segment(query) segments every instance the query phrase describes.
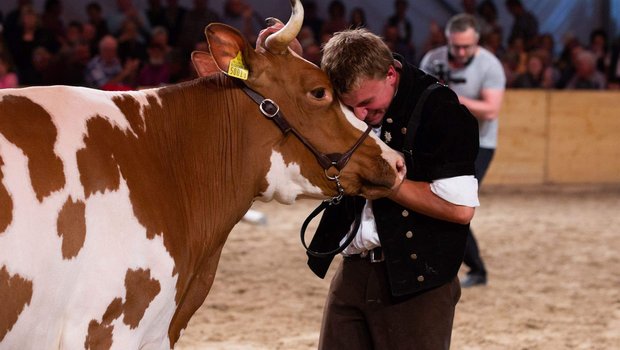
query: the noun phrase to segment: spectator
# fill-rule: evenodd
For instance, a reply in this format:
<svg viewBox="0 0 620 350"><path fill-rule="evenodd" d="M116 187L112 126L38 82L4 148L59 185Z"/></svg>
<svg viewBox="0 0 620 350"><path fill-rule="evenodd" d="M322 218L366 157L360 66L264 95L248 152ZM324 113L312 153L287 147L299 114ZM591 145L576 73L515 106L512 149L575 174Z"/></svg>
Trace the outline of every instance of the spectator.
<svg viewBox="0 0 620 350"><path fill-rule="evenodd" d="M52 39L58 43L58 46L65 41L65 27L64 23L62 19L63 6L61 0L45 0L44 11L41 17L41 26Z"/></svg>
<svg viewBox="0 0 620 350"><path fill-rule="evenodd" d="M409 62L413 62L415 58L415 51L412 46L407 45L402 42L399 38L398 29L395 25L387 25L385 26L383 35L384 41L389 49L393 52L395 52L403 56L404 59Z"/></svg>
<svg viewBox="0 0 620 350"><path fill-rule="evenodd" d="M107 24L110 31L113 35L120 35L124 25L128 20L134 22L135 26L140 37L140 41L144 43L148 41L149 37L148 37L151 30L151 26L145 13L134 6L133 0L117 0L117 11L109 16L107 20Z"/></svg>
<svg viewBox="0 0 620 350"><path fill-rule="evenodd" d="M8 40L7 35L18 32L20 25L22 13L22 8L26 6L32 7L32 0L16 0L16 6L14 9L7 13L6 17L3 22L3 33Z"/></svg>
<svg viewBox="0 0 620 350"><path fill-rule="evenodd" d="M52 73L54 72L52 64L53 56L44 46L37 46L32 53L32 69L28 75L28 85L38 86L51 85L55 84Z"/></svg>
<svg viewBox="0 0 620 350"><path fill-rule="evenodd" d="M489 0L483 0L477 7L477 19L480 25L481 39L481 44L486 47L487 41L495 39L488 37L494 36L499 37L501 44L503 37L503 30L501 26L497 21L498 17L497 9L493 1Z"/></svg>
<svg viewBox="0 0 620 350"><path fill-rule="evenodd" d="M346 9L344 3L338 0L334 0L329 3L328 9L328 18L324 21L323 26L321 30L321 39L323 43L336 32L338 32L348 28L349 24L345 17Z"/></svg>
<svg viewBox="0 0 620 350"><path fill-rule="evenodd" d="M589 51L595 55L596 59L596 67L598 71L604 74L607 72L608 65L609 61L608 50L608 40L607 33L602 29L594 29L590 34Z"/></svg>
<svg viewBox="0 0 620 350"><path fill-rule="evenodd" d="M599 90L606 88L606 83L605 76L596 69L596 55L587 50L583 50L576 54L575 61L575 72L573 76L566 86L567 89L576 89Z"/></svg>
<svg viewBox="0 0 620 350"><path fill-rule="evenodd" d="M524 40L525 49L529 50L534 47L538 33L538 20L531 12L527 11L520 0L506 0L506 5L508 10L514 18L514 20L508 41L512 41L513 39L518 37Z"/></svg>
<svg viewBox="0 0 620 350"><path fill-rule="evenodd" d="M118 40L118 55L122 63L126 62L129 59L136 59L140 61L145 61L147 57L146 51L146 47L138 31L135 21L127 19L123 24Z"/></svg>
<svg viewBox="0 0 620 350"><path fill-rule="evenodd" d="M88 44L84 42L77 42L53 57L44 76L47 84L79 86L85 86L84 76L84 72L91 57L90 49Z"/></svg>
<svg viewBox="0 0 620 350"><path fill-rule="evenodd" d="M514 80L511 87L516 88L530 88L528 89L540 88L551 89L554 85L552 68L546 65L546 60L540 53L532 52L528 55L526 72L519 74Z"/></svg>
<svg viewBox="0 0 620 350"><path fill-rule="evenodd" d="M444 71L441 77L458 96L459 100L478 120L480 148L475 163L477 180L481 183L489 167L497 146L498 118L506 84L506 78L500 61L491 53L478 45L479 35L477 23L475 17L465 14L460 14L451 18L446 26L445 34L448 40L448 45L431 51L424 56L421 63L421 68L428 72ZM487 284L487 272L472 231L469 230L464 258L464 262L470 269L461 284L464 288Z"/></svg>
<svg viewBox="0 0 620 350"><path fill-rule="evenodd" d="M307 60L317 65L320 65L321 53L321 48L315 40L314 35L310 27L306 26L302 26L297 38L302 48L303 57Z"/></svg>
<svg viewBox="0 0 620 350"><path fill-rule="evenodd" d="M503 60L506 54L506 50L502 43L502 36L501 31L492 31L485 36L483 47L493 53L497 57L501 60Z"/></svg>
<svg viewBox="0 0 620 350"><path fill-rule="evenodd" d="M398 40L403 44L408 45L412 45L413 35L413 28L410 22L407 18L407 14L408 4L407 0L396 0L394 3L394 13L387 21L387 25L394 26L398 29Z"/></svg>
<svg viewBox="0 0 620 350"><path fill-rule="evenodd" d="M150 25L154 27L157 26L167 26L167 22L164 8L162 5L161 0L148 0L148 5L147 9L145 13Z"/></svg>
<svg viewBox="0 0 620 350"><path fill-rule="evenodd" d="M304 17L303 26L309 27L313 34L315 43L320 44L321 42L321 35L322 27L324 22L322 18L320 18L317 12L317 6L315 1L304 2Z"/></svg>
<svg viewBox="0 0 620 350"><path fill-rule="evenodd" d="M351 29L367 27L366 15L364 10L360 7L356 7L351 11L350 18L350 24L349 26Z"/></svg>
<svg viewBox="0 0 620 350"><path fill-rule="evenodd" d="M429 27L429 35L425 42L423 46L422 53L423 55L429 51L442 46L446 44L446 39L444 33L443 28L440 27L436 21L431 21Z"/></svg>
<svg viewBox="0 0 620 350"><path fill-rule="evenodd" d="M99 46L99 54L90 60L85 71L85 80L88 86L101 89L125 90L133 87L133 80L139 66L139 61L135 59L128 59L123 66L117 53L118 43L114 37L108 35L101 39Z"/></svg>
<svg viewBox="0 0 620 350"><path fill-rule="evenodd" d="M174 46L176 46L178 42L179 37L182 33L182 26L188 10L184 7L179 5L177 0L167 0L167 5L165 8L165 19L166 27L168 31L169 35L169 43Z"/></svg>
<svg viewBox="0 0 620 350"><path fill-rule="evenodd" d="M584 49L580 42L575 37L567 36L564 40L564 47L557 62L554 63L559 75L558 81L556 83L556 88L561 89L565 88L569 81L574 76L575 70L575 61L577 54Z"/></svg>
<svg viewBox="0 0 620 350"><path fill-rule="evenodd" d="M262 18L257 14L252 6L244 0L227 0L224 5L224 17L223 19L225 23L239 30L246 39L250 42L256 42L257 36L262 27Z"/></svg>
<svg viewBox="0 0 620 350"><path fill-rule="evenodd" d="M13 72L9 59L4 55L0 55L0 89L10 88L14 88L18 87L19 83L17 75Z"/></svg>
<svg viewBox="0 0 620 350"><path fill-rule="evenodd" d="M15 63L20 84L25 85L32 85L39 81L37 77L38 73L34 71L33 62L33 53L36 47L43 47L50 51L54 52L58 49L57 45L45 32L40 26L39 18L32 5L25 5L21 7L21 15L17 31L11 33L7 33L7 46L12 55L13 59Z"/></svg>
<svg viewBox="0 0 620 350"><path fill-rule="evenodd" d="M193 0L193 6L185 15L181 26L183 35L178 37L177 45L182 51L184 55L189 55L197 43L205 40L205 26L211 23L221 21L217 13L209 8L207 0Z"/></svg>
<svg viewBox="0 0 620 350"><path fill-rule="evenodd" d="M620 37L613 46L611 52L610 58L610 62L607 73L608 87L609 89L613 89L615 90L620 89Z"/></svg>
<svg viewBox="0 0 620 350"><path fill-rule="evenodd" d="M137 83L138 86L149 87L159 86L167 84L170 82L170 63L166 61L166 54L164 45L153 43L149 45L147 50L148 54L148 60L144 65L138 74Z"/></svg>
<svg viewBox="0 0 620 350"><path fill-rule="evenodd" d="M103 15L102 9L99 3L95 2L91 2L86 5L87 23L91 24L95 30L95 34L91 45L97 48L91 52L96 53L98 49L98 44L103 37L109 34L108 25Z"/></svg>
<svg viewBox="0 0 620 350"><path fill-rule="evenodd" d="M476 15L476 0L462 0L461 2L463 10L463 12L471 15L475 17Z"/></svg>

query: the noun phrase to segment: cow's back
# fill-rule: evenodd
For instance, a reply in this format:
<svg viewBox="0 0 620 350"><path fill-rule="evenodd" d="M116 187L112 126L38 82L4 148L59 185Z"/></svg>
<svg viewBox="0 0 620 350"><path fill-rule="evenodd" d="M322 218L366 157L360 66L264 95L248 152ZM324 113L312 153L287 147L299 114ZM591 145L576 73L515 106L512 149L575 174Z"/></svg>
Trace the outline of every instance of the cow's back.
<svg viewBox="0 0 620 350"><path fill-rule="evenodd" d="M94 128L88 128L93 119L129 136L135 132L131 124L144 117L141 113L147 105L159 102L154 91L125 93L141 106L131 119L114 100L122 94L70 87L50 87L0 91L0 349L37 349L53 347L78 348L86 346L111 344L112 348L136 348L149 343L156 348L168 348L167 329L175 308L173 303L176 280L173 261L165 247L161 236L148 236L145 229L136 218L128 187L123 177L119 175L116 187L96 187L97 181L91 174L100 171L99 164L114 164L108 154L102 153L101 158L88 162L90 189L85 189L84 166L80 169L79 159Z"/></svg>

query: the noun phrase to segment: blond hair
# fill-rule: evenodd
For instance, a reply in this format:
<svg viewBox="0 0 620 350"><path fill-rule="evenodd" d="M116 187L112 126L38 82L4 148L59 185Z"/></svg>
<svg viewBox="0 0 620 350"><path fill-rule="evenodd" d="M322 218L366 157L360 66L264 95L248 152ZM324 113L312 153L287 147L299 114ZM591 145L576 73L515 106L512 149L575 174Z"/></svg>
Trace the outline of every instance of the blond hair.
<svg viewBox="0 0 620 350"><path fill-rule="evenodd" d="M361 81L367 79L379 79L385 77L390 67L394 62L391 51L380 37L363 28L358 28L338 32L324 45L321 66L329 77L337 93L342 95L358 88Z"/></svg>

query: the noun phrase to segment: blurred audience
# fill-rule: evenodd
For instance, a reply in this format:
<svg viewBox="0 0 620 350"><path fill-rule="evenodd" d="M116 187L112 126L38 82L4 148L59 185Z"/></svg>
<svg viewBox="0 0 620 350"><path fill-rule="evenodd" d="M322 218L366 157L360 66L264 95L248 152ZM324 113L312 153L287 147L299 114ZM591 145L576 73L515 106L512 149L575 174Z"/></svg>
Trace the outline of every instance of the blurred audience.
<svg viewBox="0 0 620 350"><path fill-rule="evenodd" d="M205 27L212 22L223 22L237 28L252 43L265 20L251 4L257 4L256 0L225 0L221 16L210 8L208 0L191 0L191 8L182 7L179 0L116 0L116 10L104 14L100 0L89 1L85 7L86 19L82 22L63 16L63 5L70 3L62 0L39 0L40 14L36 11L32 0L15 0L13 9L0 16L0 82L11 87L16 80L20 86L57 84L82 85L110 89L128 89L140 86L169 84L195 78L190 59L191 52L199 46L208 51L205 40ZM562 42L561 54L556 54L554 38L550 33L539 33L538 19L524 5L522 0L506 0L502 3L515 20L506 39L498 20L498 0L461 0L462 10L476 17L481 35L479 44L499 58L504 68L507 87L532 88L620 89L620 38L611 41L607 31L595 28L590 34L589 41L580 42L575 36L567 35ZM337 31L352 27L374 27L366 18L368 8L357 6L348 11L343 0L317 2L309 0L304 3L305 13L303 25L298 36L305 59L318 65L321 58L321 46ZM413 42L414 27L408 16L409 0L393 0L393 12L385 21L380 29L387 46L411 61L436 48L446 45L443 23L431 20L426 38L417 50ZM106 53L99 52L102 47L106 47ZM590 69L594 58L594 72Z"/></svg>
<svg viewBox="0 0 620 350"><path fill-rule="evenodd" d="M586 50L582 50L575 54L574 63L575 71L572 77L569 81L566 87L568 89L577 89L598 90L605 89L606 83L605 77L601 72L597 70L596 63L597 65L597 59L595 54Z"/></svg>
<svg viewBox="0 0 620 350"><path fill-rule="evenodd" d="M408 4L407 0L395 0L394 5L394 14L387 19L386 25L393 26L398 29L398 40L404 45L412 45L413 35L413 27L407 16Z"/></svg>
<svg viewBox="0 0 620 350"><path fill-rule="evenodd" d="M14 88L18 87L19 83L17 75L13 72L9 59L4 55L0 55L0 89L10 88Z"/></svg>
<svg viewBox="0 0 620 350"><path fill-rule="evenodd" d="M355 7L351 12L350 16L349 27L352 28L356 28L367 27L367 23L366 16L364 9L360 7Z"/></svg>
<svg viewBox="0 0 620 350"><path fill-rule="evenodd" d="M506 7L514 19L509 38L507 39L512 40L518 37L522 39L527 50L533 48L539 30L538 19L531 12L526 9L520 0L506 0Z"/></svg>
<svg viewBox="0 0 620 350"><path fill-rule="evenodd" d="M99 54L90 60L85 71L85 80L88 86L106 90L128 90L135 86L134 80L140 63L139 59L128 59L123 66L118 55L118 40L109 34L100 40L99 47Z"/></svg>
<svg viewBox="0 0 620 350"><path fill-rule="evenodd" d="M193 0L193 6L184 16L183 22L180 26L181 30L179 31L184 35L179 35L177 38L176 44L182 51L188 57L198 42L205 40L205 27L209 24L215 22L221 22L219 15L214 11L208 7L208 0Z"/></svg>
<svg viewBox="0 0 620 350"><path fill-rule="evenodd" d="M321 42L327 42L333 33L341 31L349 27L349 23L346 19L346 8L343 2L338 0L334 0L329 3L328 10L328 18L323 22L323 26L321 30Z"/></svg>

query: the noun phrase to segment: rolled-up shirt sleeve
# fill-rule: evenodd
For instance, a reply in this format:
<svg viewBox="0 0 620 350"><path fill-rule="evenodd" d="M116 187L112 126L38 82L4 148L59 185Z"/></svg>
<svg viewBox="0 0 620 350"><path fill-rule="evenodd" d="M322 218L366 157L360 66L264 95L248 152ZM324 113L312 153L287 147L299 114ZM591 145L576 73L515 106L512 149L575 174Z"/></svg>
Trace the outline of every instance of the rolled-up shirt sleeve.
<svg viewBox="0 0 620 350"><path fill-rule="evenodd" d="M453 204L471 207L479 207L478 190L478 180L472 175L466 175L464 176L459 176L434 180L430 185L430 188L432 192L441 198Z"/></svg>

